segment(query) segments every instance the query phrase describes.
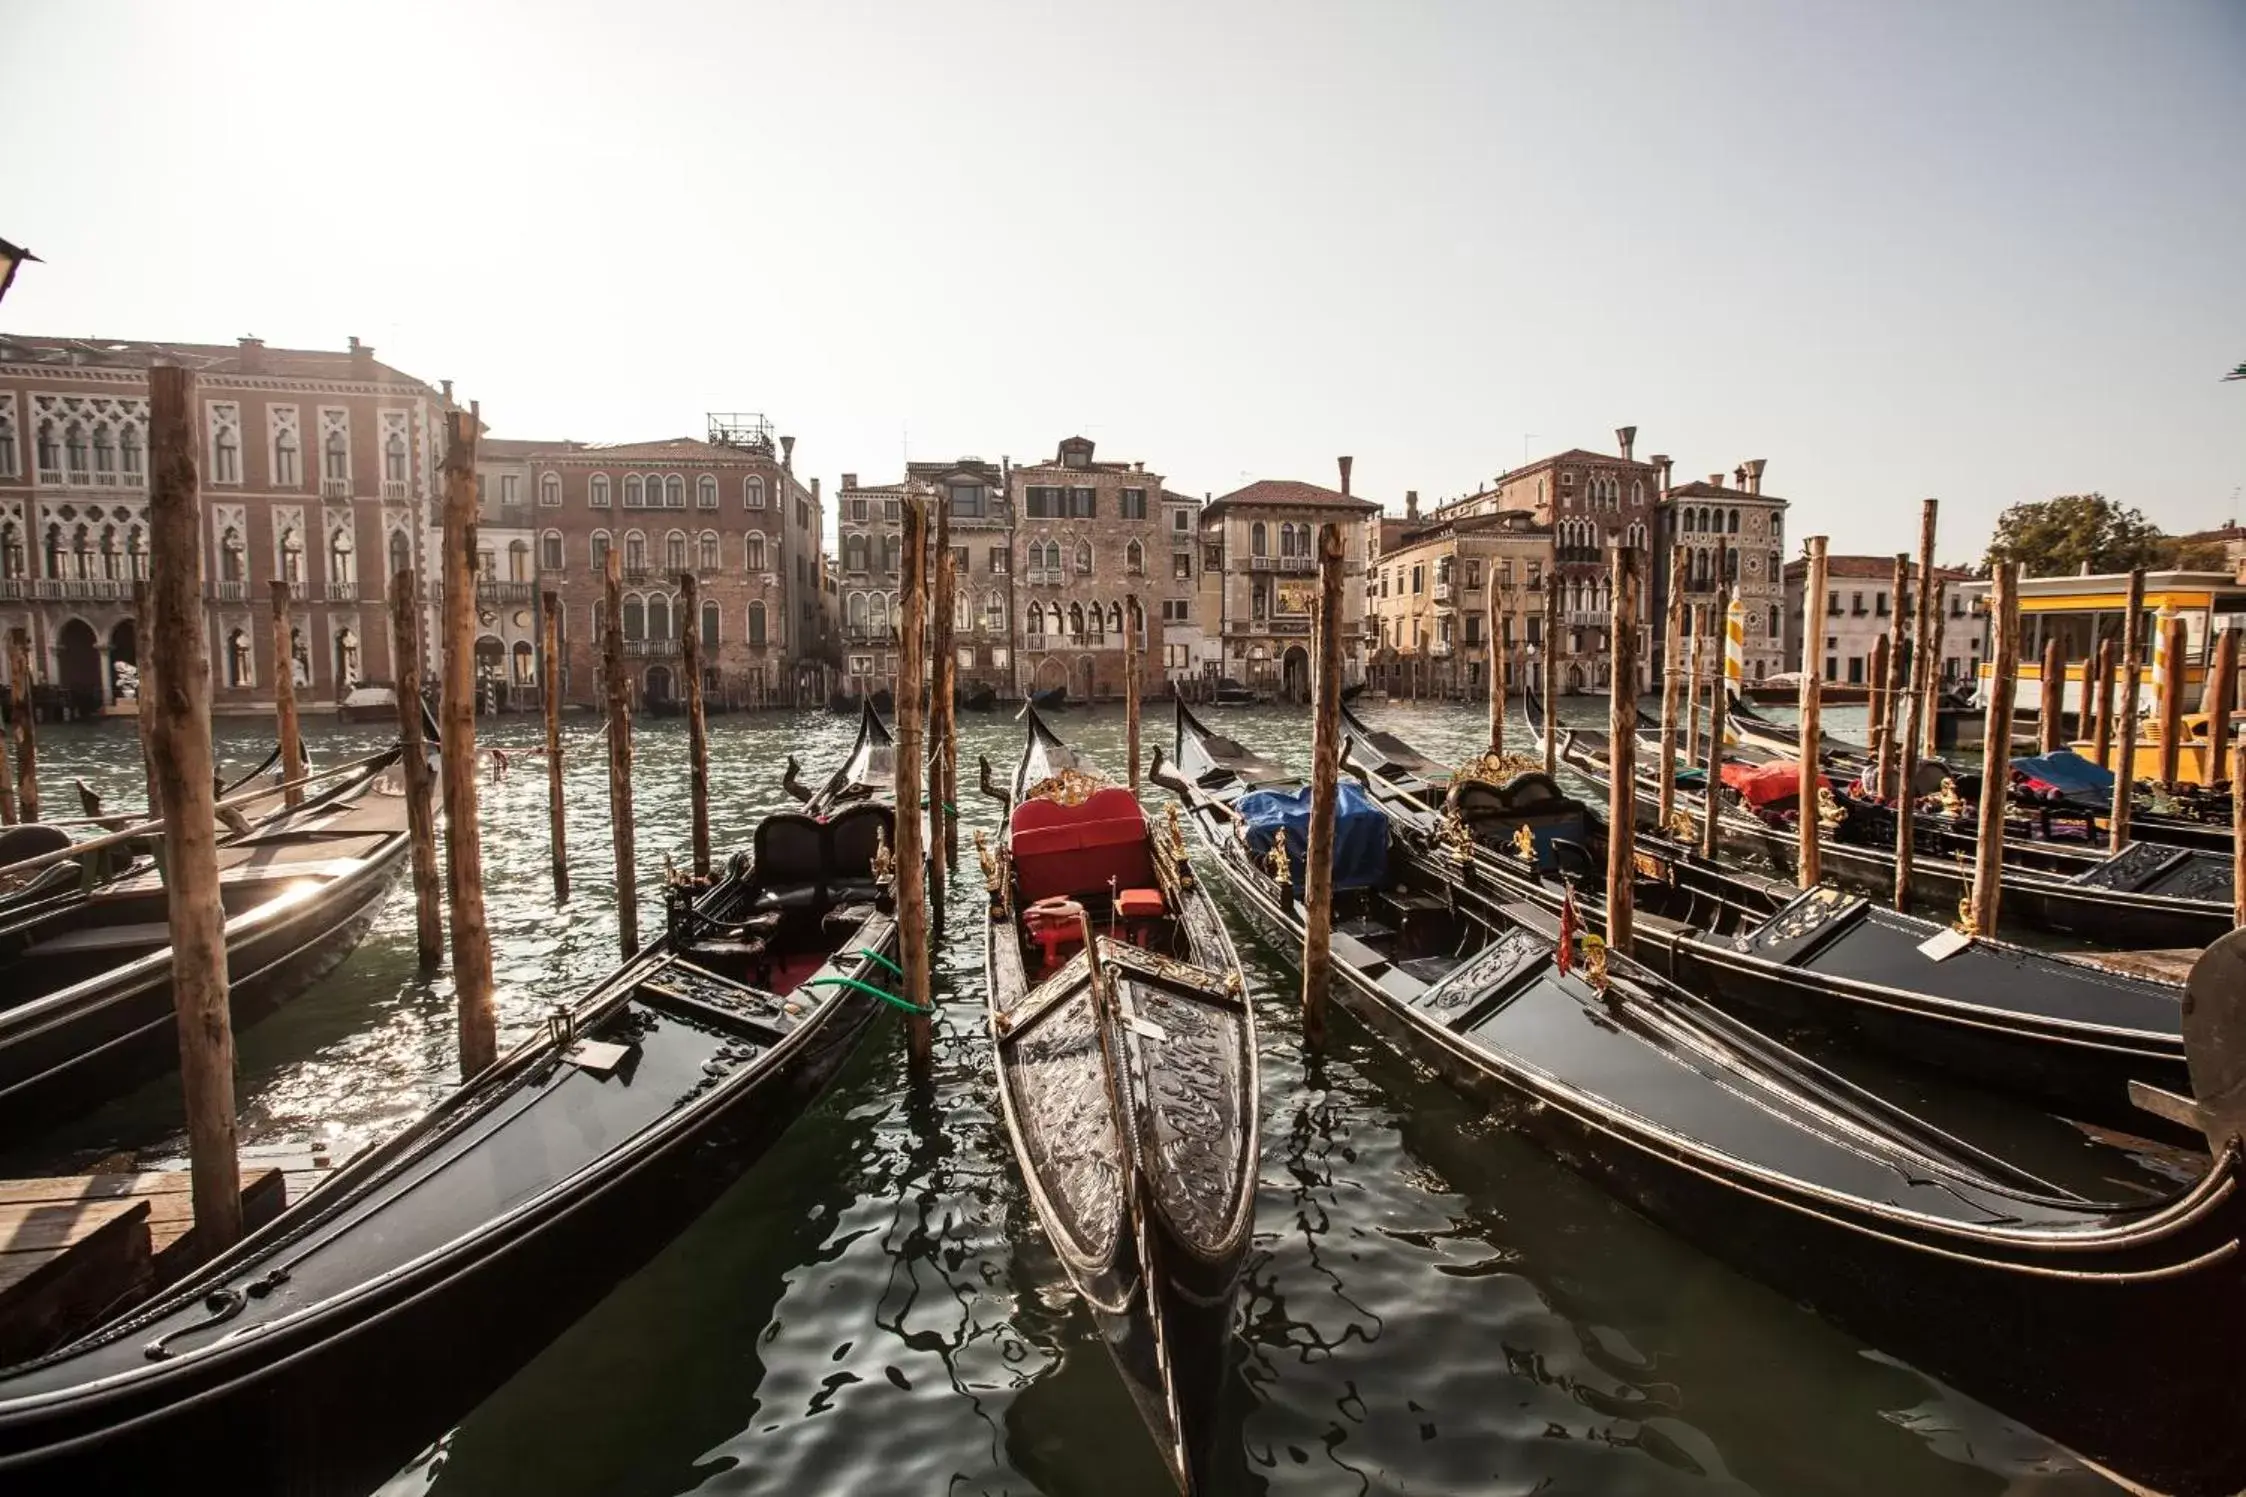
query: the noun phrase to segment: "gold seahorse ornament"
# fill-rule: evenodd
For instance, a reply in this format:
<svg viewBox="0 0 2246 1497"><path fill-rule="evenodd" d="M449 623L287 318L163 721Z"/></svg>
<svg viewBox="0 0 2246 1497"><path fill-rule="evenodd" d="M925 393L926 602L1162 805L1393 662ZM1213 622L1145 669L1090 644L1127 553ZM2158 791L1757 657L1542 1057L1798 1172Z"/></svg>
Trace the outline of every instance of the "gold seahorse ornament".
<svg viewBox="0 0 2246 1497"><path fill-rule="evenodd" d="M1514 855L1524 863L1533 866L1538 862L1534 836L1530 827L1524 824L1517 828L1512 840Z"/></svg>

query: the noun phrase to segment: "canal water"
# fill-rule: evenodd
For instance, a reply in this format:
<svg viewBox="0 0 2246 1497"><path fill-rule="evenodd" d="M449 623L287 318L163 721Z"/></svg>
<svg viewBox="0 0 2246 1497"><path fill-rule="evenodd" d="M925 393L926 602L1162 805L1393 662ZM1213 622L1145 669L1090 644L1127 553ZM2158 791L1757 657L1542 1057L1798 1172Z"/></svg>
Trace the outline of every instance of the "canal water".
<svg viewBox="0 0 2246 1497"><path fill-rule="evenodd" d="M1236 925L1262 1025L1262 1180L1230 1381L1224 1493L1593 1493L2076 1494L2111 1490L2042 1440L1658 1230L1482 1116L1480 1110L1337 1015L1322 1058L1304 1059L1291 960ZM885 1020L829 1092L705 1217L382 1489L385 1497L672 1493L1159 1494L1171 1489L1089 1316L1074 1300L1028 1206L995 1104L979 988L980 952L971 930L939 944L936 1085L918 1098L907 1086L901 1030ZM323 986L239 1037L245 1144L326 1144L337 1160L406 1123L446 1089L456 1065L450 982L415 972L410 891L402 884L365 946ZM592 718L568 722L572 899L557 905L550 885L543 761L520 754L483 792L485 884L506 1042L616 959L605 764ZM819 775L848 748L852 721L803 713L712 721L712 816L719 848L743 846L761 814L787 803L778 779L789 754ZM161 1081L43 1139L8 1141L0 1173L71 1169L118 1148L158 1160L182 1150L175 1081ZM665 858L687 858L685 735L679 723L647 721L636 732L640 886L657 891ZM141 801L137 746L129 722L42 730L41 773L50 799L79 776L122 806ZM2040 1122L2017 1145L2060 1175L2157 1185L2146 1164ZM1369 714L1441 757L1478 749L1484 718L1473 707L1397 704ZM1225 711L1228 732L1306 768L1310 723L1300 711ZM1021 742L1011 717L964 715L962 785L985 754L1004 774ZM1125 725L1106 709L1060 718L1070 737L1120 774ZM221 723L222 763L244 771L270 747L263 722ZM379 746L374 728L314 728L313 754L330 762ZM538 739L531 719L485 720L483 742L520 751ZM997 807L970 792L962 810L972 826L997 827ZM1939 1095L1951 1119L1975 1120L1975 1098ZM977 882L969 856L954 905L972 903ZM1168 736L1151 709L1148 744Z"/></svg>

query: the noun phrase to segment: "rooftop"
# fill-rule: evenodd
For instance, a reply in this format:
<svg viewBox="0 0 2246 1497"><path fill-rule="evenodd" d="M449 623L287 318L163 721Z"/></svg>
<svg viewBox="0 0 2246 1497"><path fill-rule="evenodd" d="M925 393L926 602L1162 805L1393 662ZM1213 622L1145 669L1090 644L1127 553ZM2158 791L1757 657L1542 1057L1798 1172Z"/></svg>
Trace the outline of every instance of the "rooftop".
<svg viewBox="0 0 2246 1497"><path fill-rule="evenodd" d="M1348 513L1370 513L1378 511L1378 504L1321 486L1294 480L1259 480L1213 500L1203 509L1204 516L1217 514L1229 507L1328 509Z"/></svg>
<svg viewBox="0 0 2246 1497"><path fill-rule="evenodd" d="M1892 581L1894 559L1893 555L1835 555L1827 557L1828 580L1852 579ZM1964 568L1938 566L1934 570L1936 577L1946 582L1970 580L1974 573ZM1784 575L1789 579L1806 578L1807 559L1798 557L1784 564ZM1914 560L1909 565L1909 576L1916 577L1919 571Z"/></svg>
<svg viewBox="0 0 2246 1497"><path fill-rule="evenodd" d="M346 382L406 383L434 395L432 386L372 358L373 349L354 338L344 350L309 350L268 347L253 338L230 344L174 343L157 341L0 334L0 363L59 369L73 368L145 369L160 362L211 375L296 378Z"/></svg>
<svg viewBox="0 0 2246 1497"><path fill-rule="evenodd" d="M608 443L588 443L566 442L532 449L538 455L595 464L658 461L737 463L753 460L773 461L771 454L711 443L695 437L678 437L638 442Z"/></svg>

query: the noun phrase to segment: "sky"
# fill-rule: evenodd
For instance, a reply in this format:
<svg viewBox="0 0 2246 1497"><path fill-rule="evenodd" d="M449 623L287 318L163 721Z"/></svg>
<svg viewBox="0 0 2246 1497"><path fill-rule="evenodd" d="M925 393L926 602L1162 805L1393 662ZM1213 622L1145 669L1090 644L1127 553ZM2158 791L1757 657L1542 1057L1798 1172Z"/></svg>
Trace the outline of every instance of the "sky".
<svg viewBox="0 0 2246 1497"><path fill-rule="evenodd" d="M388 363L477 400L497 435L615 442L702 432L706 411L762 411L796 438L799 473L894 479L904 458L1047 456L1073 432L1195 494L1274 476L1335 483L1335 455L1354 454L1356 491L1392 507L1470 492L1510 465L1574 445L1608 451L1625 423L1688 478L1767 458L1766 488L1793 501L1789 533L1875 554L1914 546L1918 500L1942 498L1942 557L1977 558L2002 507L2098 489L2176 533L2246 517L2246 384L2220 378L2246 360L2246 12L2239 0L1519 3L760 3L146 4L0 0L0 91L13 127L0 163L0 234L41 254L0 305L0 331L334 348L359 335Z"/></svg>

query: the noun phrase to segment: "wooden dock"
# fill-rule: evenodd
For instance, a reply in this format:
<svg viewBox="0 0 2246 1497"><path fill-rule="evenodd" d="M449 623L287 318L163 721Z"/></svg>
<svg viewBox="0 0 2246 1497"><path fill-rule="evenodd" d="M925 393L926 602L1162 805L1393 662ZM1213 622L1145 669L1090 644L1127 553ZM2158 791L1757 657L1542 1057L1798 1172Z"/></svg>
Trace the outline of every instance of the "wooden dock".
<svg viewBox="0 0 2246 1497"><path fill-rule="evenodd" d="M184 1169L0 1181L0 1366L49 1350L183 1275L201 1259L194 1239L191 1177ZM248 1231L276 1217L287 1201L289 1185L280 1167L247 1171L242 1192L244 1227Z"/></svg>

